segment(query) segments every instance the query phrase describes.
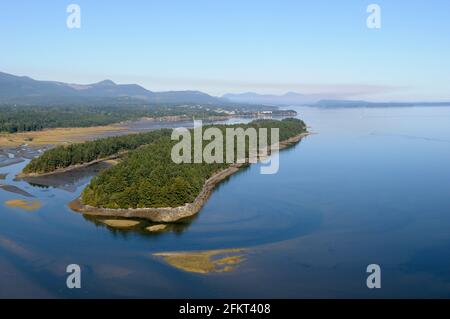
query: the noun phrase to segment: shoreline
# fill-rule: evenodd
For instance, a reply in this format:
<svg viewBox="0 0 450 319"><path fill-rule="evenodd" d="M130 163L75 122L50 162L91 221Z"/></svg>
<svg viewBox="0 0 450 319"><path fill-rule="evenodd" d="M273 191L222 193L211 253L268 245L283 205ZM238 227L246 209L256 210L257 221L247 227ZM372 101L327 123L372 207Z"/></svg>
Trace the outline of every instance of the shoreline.
<svg viewBox="0 0 450 319"><path fill-rule="evenodd" d="M105 158L99 159L89 162L81 164L73 165L64 168L60 168L50 172L44 173L22 173L22 172L16 175L15 178L19 180L26 179L30 179L43 177L56 175L65 173L73 171L79 169L89 167L91 166L99 163L117 159L124 153L119 153L121 154L116 154Z"/></svg>
<svg viewBox="0 0 450 319"><path fill-rule="evenodd" d="M53 171L45 173L24 173L22 172L16 175L16 179L29 179L50 176L56 175L73 171L81 168L85 168L105 161L118 159L122 154L128 152L124 150L124 152L117 154L112 155L108 157L99 159L86 163L73 165L66 167L57 169ZM166 116L164 117L155 118L143 117L137 120L143 120L151 122L183 122L191 118L184 116ZM209 121L221 120L225 120L233 118L227 115L225 116L210 116L205 119ZM133 122L133 120L129 120L108 126L100 127L103 128L108 128L114 126L118 128L125 128L124 124L125 125ZM131 132L128 134L137 134L149 132L154 130L148 130L140 132ZM54 129L48 129L39 132L54 130ZM59 144L54 144L52 146L56 146ZM85 129L83 128L75 128L78 129ZM110 132L114 132L112 129ZM57 130L60 128L55 129Z"/></svg>
<svg viewBox="0 0 450 319"><path fill-rule="evenodd" d="M138 133L152 131L153 129L145 129L141 131L129 132L129 125L134 122L145 121L156 123L161 122L183 122L188 120L192 120L192 116L182 115L175 115L171 116L151 117L142 117L135 119L118 122L105 125L82 127L64 127L46 128L41 130L35 131L11 133L0 132L0 148L18 148L25 145L30 148L49 147L77 143L81 143L89 140L98 138ZM253 117L257 118L263 115L256 112L251 112L242 114L224 114L210 115L200 119L207 121L224 121L235 118L244 117ZM275 114L274 117L295 116L295 114Z"/></svg>
<svg viewBox="0 0 450 319"><path fill-rule="evenodd" d="M86 163L73 165L66 167L57 169L53 171L45 173L24 173L22 172L16 175L17 180L18 179L36 178L57 175L58 174L70 172L74 170L91 166L98 163L119 158L121 154L116 154L105 158L99 159ZM157 118L143 117L136 121L143 120L153 122L183 122L191 118L185 116L166 116ZM209 116L204 119L206 121L223 121L234 118L255 116L255 114L239 115L228 115L221 115ZM123 130L126 130L126 125L137 120L128 120L122 122L106 126L99 126L93 128L106 129L111 130L105 132L115 132L112 128ZM37 134L43 132L47 133L53 131L61 130L63 128L55 128L53 129L45 129L41 131L31 132L31 134ZM154 130L146 130L139 132L129 132L129 134L136 134L149 132ZM86 128L70 128L68 129L81 130L88 130L92 127ZM59 142L54 144L44 144L48 147L58 146ZM29 147L35 147L38 145L26 145ZM15 134L30 134L21 132ZM90 140L86 138L83 142ZM116 135L121 136L122 134ZM1 142L0 147L1 149Z"/></svg>
<svg viewBox="0 0 450 319"><path fill-rule="evenodd" d="M192 203L186 203L185 205L176 207L150 208L134 208L122 209L100 208L82 204L81 200L81 196L72 201L68 204L69 208L76 212L86 215L111 217L134 218L140 218L149 220L153 222L160 222L165 223L176 222L185 218L191 217L198 213L209 198L216 186L224 180L239 171L244 166L249 163L236 163L216 173L207 180L205 182L201 191ZM284 141L279 142L279 151L297 143L310 134L309 132L305 132L290 138Z"/></svg>
<svg viewBox="0 0 450 319"><path fill-rule="evenodd" d="M162 122L183 122L188 120L192 120L192 116L184 115L167 115L158 117L141 117L136 119L123 121L104 125L81 127L61 127L47 128L37 131L10 133L0 132L0 149L5 148L18 148L25 145L30 148L50 147L75 143L81 143L87 141L96 136L100 138L111 136L130 134L152 131L152 129L145 129L141 131L129 132L129 125L135 122L146 121L155 123ZM285 112L270 114L262 114L258 112L250 112L239 114L225 114L210 115L200 119L207 121L224 121L235 118L244 117L242 118L253 117L257 118L267 116L274 117L296 116L296 114L286 111Z"/></svg>
<svg viewBox="0 0 450 319"><path fill-rule="evenodd" d="M91 140L92 137L96 138L100 138L130 134L136 134L144 132L152 131L153 129L129 132L129 125L134 122L145 121L156 123L159 122L181 122L191 120L192 117L181 115L175 116L149 117L143 117L132 120L129 120L103 125L83 127L63 127L47 128L37 131L10 133L0 133L0 148L18 148L24 145L31 148L38 148L44 146L49 147L79 143ZM202 120L226 120L233 116L229 115L216 115L207 117Z"/></svg>

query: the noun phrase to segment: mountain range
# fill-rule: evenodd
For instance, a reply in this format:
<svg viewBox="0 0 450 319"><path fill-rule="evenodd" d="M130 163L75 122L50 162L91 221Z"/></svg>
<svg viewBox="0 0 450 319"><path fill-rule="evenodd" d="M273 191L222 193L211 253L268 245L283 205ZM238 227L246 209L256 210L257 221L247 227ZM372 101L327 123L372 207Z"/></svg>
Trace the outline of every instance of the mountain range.
<svg viewBox="0 0 450 319"><path fill-rule="evenodd" d="M300 105L328 108L332 108L410 106L450 106L450 102L374 102L346 100L334 100L326 99L327 94L302 94L291 92L281 95L263 95L251 92L239 94L226 94L221 97L215 97L199 91L178 91L154 92L136 84L117 84L109 79L96 83L84 85L52 81L39 81L26 76L18 76L0 72L0 104L36 105L77 104L115 105L144 104L173 105L198 105L220 107L232 107L256 109L263 107L267 109L274 109L278 107Z"/></svg>
<svg viewBox="0 0 450 319"><path fill-rule="evenodd" d="M42 103L50 104L54 103L69 102L69 103L99 101L160 104L225 104L230 102L223 99L211 96L205 93L198 91L184 91L152 92L136 84L117 84L110 80L106 80L96 83L86 85L74 84L52 81L38 81L26 76L17 76L0 72L0 102L5 103L31 104Z"/></svg>

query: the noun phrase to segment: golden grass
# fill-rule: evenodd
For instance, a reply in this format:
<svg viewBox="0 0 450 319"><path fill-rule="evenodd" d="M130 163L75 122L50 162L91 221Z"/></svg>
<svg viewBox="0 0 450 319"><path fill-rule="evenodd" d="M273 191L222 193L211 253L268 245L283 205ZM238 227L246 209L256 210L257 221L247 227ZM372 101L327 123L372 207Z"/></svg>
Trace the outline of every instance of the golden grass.
<svg viewBox="0 0 450 319"><path fill-rule="evenodd" d="M96 135L111 133L119 133L127 130L126 126L114 125L106 125L108 126L103 126L80 128L81 127L71 128L62 128L46 129L41 131L25 132L10 134L5 133L0 135L0 146L7 147L17 147L24 144L27 144L31 146L50 145L58 145L83 142Z"/></svg>
<svg viewBox="0 0 450 319"><path fill-rule="evenodd" d="M108 226L118 228L126 228L133 227L141 223L138 221L130 220L118 219L116 220L102 220L102 223L106 224Z"/></svg>
<svg viewBox="0 0 450 319"><path fill-rule="evenodd" d="M42 207L42 203L39 201L28 201L20 199L15 199L17 200L10 200L5 202L6 205L10 207L14 207L23 209L27 211L33 211L38 209Z"/></svg>
<svg viewBox="0 0 450 319"><path fill-rule="evenodd" d="M197 273L201 274L229 272L234 270L238 264L239 264L244 260L243 255L237 253L242 253L243 249L224 249L222 250L215 250L199 252L179 252L157 253L153 254L154 256L163 257L166 262L172 266L183 271ZM226 256L219 259L214 259L219 256Z"/></svg>

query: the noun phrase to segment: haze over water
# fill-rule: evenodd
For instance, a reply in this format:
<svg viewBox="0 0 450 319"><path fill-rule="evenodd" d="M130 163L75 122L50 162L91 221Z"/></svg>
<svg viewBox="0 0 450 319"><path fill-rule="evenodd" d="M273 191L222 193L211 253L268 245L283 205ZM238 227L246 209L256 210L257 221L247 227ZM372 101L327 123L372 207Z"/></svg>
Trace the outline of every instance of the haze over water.
<svg viewBox="0 0 450 319"><path fill-rule="evenodd" d="M117 231L83 217L67 208L67 203L79 195L89 177L63 188L44 188L13 181L13 175L21 170L26 163L0 168L0 173L10 173L1 183L20 187L42 201L42 208L31 212L2 205L0 209L0 296L69 297L157 297L164 298L225 297L450 297L450 108L410 108L344 109L325 110L314 108L295 108L314 133L293 147L280 152L280 172L275 175L260 175L259 163L233 176L218 187L196 218L159 235L135 231ZM246 248L245 261L230 273L196 274L178 270L151 254L158 252L220 249L218 248ZM82 290L66 289L66 266L73 262L82 266ZM380 264L382 271L382 289L370 291L366 286L366 267L370 264ZM0 189L0 203L13 199L31 199Z"/></svg>

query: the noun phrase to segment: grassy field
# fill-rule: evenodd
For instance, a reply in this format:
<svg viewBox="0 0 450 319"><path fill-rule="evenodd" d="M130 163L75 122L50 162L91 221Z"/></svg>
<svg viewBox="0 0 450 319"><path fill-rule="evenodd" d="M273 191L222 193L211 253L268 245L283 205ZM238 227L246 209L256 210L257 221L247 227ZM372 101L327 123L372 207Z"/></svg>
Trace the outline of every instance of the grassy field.
<svg viewBox="0 0 450 319"><path fill-rule="evenodd" d="M28 144L30 146L55 145L78 143L86 141L102 135L115 134L115 133L119 134L127 132L127 127L119 125L106 125L108 126L103 126L80 128L62 128L48 129L40 131L26 132L16 133L12 134L8 133L4 133L0 134L0 147L17 147L24 144Z"/></svg>

